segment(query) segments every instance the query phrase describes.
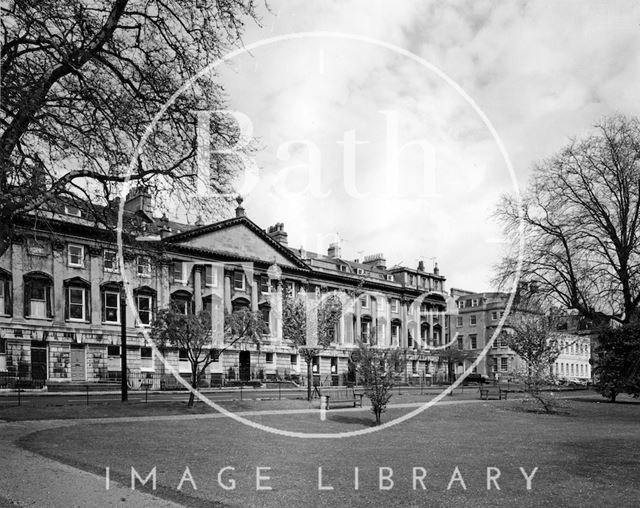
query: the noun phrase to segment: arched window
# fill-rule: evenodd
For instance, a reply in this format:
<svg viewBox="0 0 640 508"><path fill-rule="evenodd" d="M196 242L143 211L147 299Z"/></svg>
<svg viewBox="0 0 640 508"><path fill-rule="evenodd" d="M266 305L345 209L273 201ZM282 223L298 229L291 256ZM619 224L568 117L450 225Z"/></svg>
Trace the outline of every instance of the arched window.
<svg viewBox="0 0 640 508"><path fill-rule="evenodd" d="M399 320L393 320L391 323L391 345L395 345L395 346L399 345L400 336L401 328L401 321Z"/></svg>
<svg viewBox="0 0 640 508"><path fill-rule="evenodd" d="M365 315L361 317L361 341L364 343L369 343L371 338L371 332L372 320L370 316Z"/></svg>
<svg viewBox="0 0 640 508"><path fill-rule="evenodd" d="M173 311L178 313L187 314L192 314L194 310L192 295L188 291L180 290L171 294L170 304Z"/></svg>
<svg viewBox="0 0 640 508"><path fill-rule="evenodd" d="M12 278L11 273L0 268L0 315L4 315L9 316L12 314Z"/></svg>
<svg viewBox="0 0 640 508"><path fill-rule="evenodd" d="M266 326L266 333L270 335L270 330L269 326L270 322L270 317L271 307L268 303L264 303L259 306L259 308L261 315L262 319L264 322Z"/></svg>
<svg viewBox="0 0 640 508"><path fill-rule="evenodd" d="M24 317L33 318L45 319L53 317L52 306L52 290L53 282L50 276L41 272L34 272L24 275Z"/></svg>
<svg viewBox="0 0 640 508"><path fill-rule="evenodd" d="M65 319L69 321L90 321L91 317L90 308L90 284L85 280L79 277L75 277L64 281L65 295Z"/></svg>
<svg viewBox="0 0 640 508"><path fill-rule="evenodd" d="M250 309L250 305L249 301L245 298L235 298L232 302L232 312L236 312L240 310L245 309L249 310Z"/></svg>

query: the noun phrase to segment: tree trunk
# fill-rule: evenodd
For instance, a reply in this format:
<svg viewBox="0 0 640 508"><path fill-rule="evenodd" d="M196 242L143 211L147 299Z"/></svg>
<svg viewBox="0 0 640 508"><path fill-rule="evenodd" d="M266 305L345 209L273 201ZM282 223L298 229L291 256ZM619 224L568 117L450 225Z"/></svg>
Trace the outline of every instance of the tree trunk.
<svg viewBox="0 0 640 508"><path fill-rule="evenodd" d="M313 380L312 371L311 360L309 359L305 359L305 360L307 364L307 395L308 401L311 401L312 397L312 384Z"/></svg>
<svg viewBox="0 0 640 508"><path fill-rule="evenodd" d="M193 390L197 390L198 380L198 374L197 370L192 370L191 383ZM188 403L188 407L193 407L195 398L194 391L190 391L190 394Z"/></svg>

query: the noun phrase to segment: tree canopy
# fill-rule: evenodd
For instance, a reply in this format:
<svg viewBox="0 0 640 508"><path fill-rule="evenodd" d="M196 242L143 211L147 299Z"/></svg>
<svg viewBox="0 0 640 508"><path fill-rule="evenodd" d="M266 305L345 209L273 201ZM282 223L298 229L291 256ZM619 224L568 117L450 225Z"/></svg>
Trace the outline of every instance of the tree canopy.
<svg viewBox="0 0 640 508"><path fill-rule="evenodd" d="M241 39L244 18L255 19L253 0L201 0L193 2L169 0L14 0L2 3L0 21L2 29L1 72L2 100L0 108L0 222L6 229L17 214L38 210L57 196L106 203L124 178L125 172L150 121L177 90L200 70L221 56ZM225 101L224 91L208 74L206 78L198 79L168 107L151 133L130 177L132 181L145 187L156 196L171 195L186 207L195 206L209 212L217 201L194 195L193 190L197 173L196 110L222 109ZM228 147L238 137L237 129L229 115L217 115L211 121L211 142L213 147ZM228 191L236 161L230 156L211 158L212 191Z"/></svg>
<svg viewBox="0 0 640 508"><path fill-rule="evenodd" d="M627 323L638 319L640 300L640 241L638 233L640 222L640 121L636 118L616 116L599 122L594 134L572 141L555 155L535 166L531 180L520 201L514 196L505 196L497 208L497 216L502 221L508 237L513 239L512 251L504 258L497 270L497 282L502 285L511 284L517 275L520 233L524 234L521 278L524 297L579 311L581 315L602 323L611 320Z"/></svg>

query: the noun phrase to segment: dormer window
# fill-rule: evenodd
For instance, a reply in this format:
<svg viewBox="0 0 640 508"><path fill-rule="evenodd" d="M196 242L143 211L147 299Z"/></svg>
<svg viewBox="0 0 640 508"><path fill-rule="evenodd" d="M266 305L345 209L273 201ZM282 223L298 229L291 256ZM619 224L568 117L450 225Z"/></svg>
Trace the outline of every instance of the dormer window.
<svg viewBox="0 0 640 508"><path fill-rule="evenodd" d="M77 217L81 217L81 210L77 207L70 205L65 205L65 206L64 210L66 215Z"/></svg>
<svg viewBox="0 0 640 508"><path fill-rule="evenodd" d="M347 265L342 265L342 264L338 266L339 271L344 272L348 272L348 268Z"/></svg>
<svg viewBox="0 0 640 508"><path fill-rule="evenodd" d="M363 275L365 274L365 270L361 268L357 268L356 271L357 274L359 275Z"/></svg>
<svg viewBox="0 0 640 508"><path fill-rule="evenodd" d="M386 280L389 281L393 281L395 280L393 276L394 275L388 274L386 276Z"/></svg>

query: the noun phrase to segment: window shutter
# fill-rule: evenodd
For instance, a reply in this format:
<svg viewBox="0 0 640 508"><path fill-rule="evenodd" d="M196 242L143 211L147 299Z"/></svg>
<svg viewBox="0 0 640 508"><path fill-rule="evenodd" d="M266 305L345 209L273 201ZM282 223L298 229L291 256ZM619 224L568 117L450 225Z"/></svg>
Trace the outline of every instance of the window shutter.
<svg viewBox="0 0 640 508"><path fill-rule="evenodd" d="M90 291L86 288L84 289L83 289L85 297L84 299L85 301L85 317L86 321L91 322L91 314L90 295Z"/></svg>
<svg viewBox="0 0 640 508"><path fill-rule="evenodd" d="M26 317L30 317L30 312L31 290L31 281L27 280L25 280L24 285L24 316Z"/></svg>
<svg viewBox="0 0 640 508"><path fill-rule="evenodd" d="M51 285L47 284L45 287L46 312L46 314L48 318L52 318L53 317L52 306L51 289Z"/></svg>
<svg viewBox="0 0 640 508"><path fill-rule="evenodd" d="M106 321L106 295L104 290L102 290L101 293L101 321L104 322Z"/></svg>

